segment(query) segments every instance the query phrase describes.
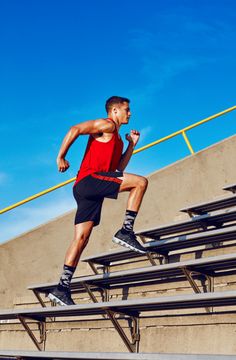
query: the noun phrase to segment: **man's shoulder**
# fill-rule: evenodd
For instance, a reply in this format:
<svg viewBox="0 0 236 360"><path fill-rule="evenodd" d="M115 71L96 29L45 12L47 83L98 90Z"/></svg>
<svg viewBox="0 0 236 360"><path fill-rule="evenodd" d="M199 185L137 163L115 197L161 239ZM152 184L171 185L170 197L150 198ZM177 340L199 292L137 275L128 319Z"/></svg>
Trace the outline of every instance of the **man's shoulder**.
<svg viewBox="0 0 236 360"><path fill-rule="evenodd" d="M109 131L107 132L113 132L116 128L115 122L111 119L107 118L99 118L95 120L94 120L97 127L99 127L103 128L103 132Z"/></svg>

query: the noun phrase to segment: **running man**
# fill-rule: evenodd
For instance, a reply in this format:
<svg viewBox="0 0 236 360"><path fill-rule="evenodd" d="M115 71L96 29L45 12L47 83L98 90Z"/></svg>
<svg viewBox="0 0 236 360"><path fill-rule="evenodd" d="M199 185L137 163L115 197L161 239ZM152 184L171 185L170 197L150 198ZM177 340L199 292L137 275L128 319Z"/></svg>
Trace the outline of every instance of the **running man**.
<svg viewBox="0 0 236 360"><path fill-rule="evenodd" d="M113 96L106 101L106 110L109 118L103 118L87 121L71 127L64 139L57 158L58 171L64 172L70 167L69 163L65 158L70 147L77 138L81 135L90 135L84 157L81 164L73 189L73 193L77 204L77 210L75 218L74 238L66 253L63 271L58 286L49 293L49 298L53 301L61 305L70 305L75 304L71 297L70 286L71 281L81 255L87 244L93 228L99 224L102 206L104 198L117 199L119 192L129 191L129 195L127 205L123 226L113 237L113 242L119 244L137 252L142 253L146 252L145 248L138 242L133 231L134 222L137 215L149 181L144 177L123 172L129 161L140 136L138 130L132 130L126 136L129 145L123 155L123 142L119 134L119 130L122 125L128 124L131 113L129 105L130 100L126 98Z"/></svg>

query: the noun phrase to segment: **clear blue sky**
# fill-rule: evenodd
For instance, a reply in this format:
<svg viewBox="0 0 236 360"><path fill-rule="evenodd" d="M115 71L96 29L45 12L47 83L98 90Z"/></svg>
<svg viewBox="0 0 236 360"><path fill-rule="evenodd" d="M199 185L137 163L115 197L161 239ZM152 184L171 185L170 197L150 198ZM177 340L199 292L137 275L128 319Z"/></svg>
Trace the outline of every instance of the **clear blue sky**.
<svg viewBox="0 0 236 360"><path fill-rule="evenodd" d="M129 125L122 129L122 136L133 127L141 131L140 146L146 144L203 118L235 105L236 63L236 2L232 0L187 0L139 0L114 1L102 0L20 0L0 0L0 29L1 45L0 68L0 130L1 134L0 209L76 175L88 139L81 136L69 151L68 158L71 164L70 170L63 174L57 172L55 160L62 140L69 127L82 121L106 116L104 105L106 99L114 94L131 98L132 117ZM6 240L75 207L70 185L0 217L1 227L0 241ZM147 174L187 155L188 151L181 137L132 158L128 171ZM195 151L236 133L236 112L188 133Z"/></svg>

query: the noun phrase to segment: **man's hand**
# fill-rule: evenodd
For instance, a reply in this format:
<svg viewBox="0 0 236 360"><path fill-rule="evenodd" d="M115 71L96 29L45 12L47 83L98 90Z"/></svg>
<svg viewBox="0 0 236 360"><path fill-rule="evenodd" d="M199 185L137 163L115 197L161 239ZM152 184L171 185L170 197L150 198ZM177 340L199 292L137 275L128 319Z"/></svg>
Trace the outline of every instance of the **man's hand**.
<svg viewBox="0 0 236 360"><path fill-rule="evenodd" d="M68 161L66 159L62 158L57 158L57 163L58 169L60 172L64 172L68 169L70 165Z"/></svg>
<svg viewBox="0 0 236 360"><path fill-rule="evenodd" d="M138 142L140 137L140 133L136 130L132 130L131 129L130 134L126 134L126 140L128 140L130 144L131 143L133 146L134 147L135 147L137 143Z"/></svg>

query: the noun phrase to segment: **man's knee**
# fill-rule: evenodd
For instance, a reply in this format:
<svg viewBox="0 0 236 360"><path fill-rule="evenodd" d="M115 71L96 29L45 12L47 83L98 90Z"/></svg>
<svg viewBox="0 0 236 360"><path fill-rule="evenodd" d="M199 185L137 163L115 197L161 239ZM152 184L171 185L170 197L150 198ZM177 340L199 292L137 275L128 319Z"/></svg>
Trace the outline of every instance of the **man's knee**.
<svg viewBox="0 0 236 360"><path fill-rule="evenodd" d="M144 177L140 176L138 184L142 189L146 190L148 185L148 179Z"/></svg>
<svg viewBox="0 0 236 360"><path fill-rule="evenodd" d="M84 231L77 231L76 233L75 231L74 237L74 241L77 243L81 243L86 245L88 242L89 238L89 234L88 234Z"/></svg>
<svg viewBox="0 0 236 360"><path fill-rule="evenodd" d="M90 223L82 223L75 225L74 238L74 240L82 242L84 242L88 241L89 238L93 228L93 222L88 222Z"/></svg>

